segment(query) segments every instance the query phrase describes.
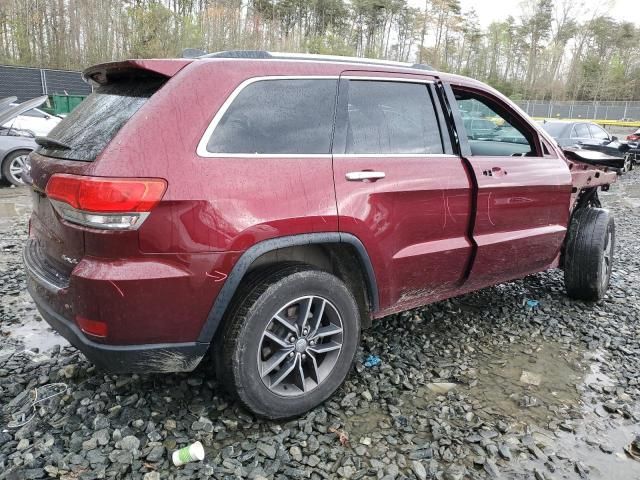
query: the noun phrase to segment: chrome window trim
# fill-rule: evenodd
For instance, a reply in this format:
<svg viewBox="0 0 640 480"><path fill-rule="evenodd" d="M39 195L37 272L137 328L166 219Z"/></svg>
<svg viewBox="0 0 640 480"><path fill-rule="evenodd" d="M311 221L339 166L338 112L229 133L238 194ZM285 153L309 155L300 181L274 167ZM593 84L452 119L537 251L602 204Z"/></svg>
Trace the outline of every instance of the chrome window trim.
<svg viewBox="0 0 640 480"><path fill-rule="evenodd" d="M444 154L446 153L438 154L422 154L400 153L387 154L373 153L358 153L356 154L334 154L333 158L339 159L344 158L461 158L456 155L452 154Z"/></svg>
<svg viewBox="0 0 640 480"><path fill-rule="evenodd" d="M304 158L331 157L331 153L305 154L288 154L230 153L208 152L207 147L208 141L222 118L238 95L249 85L262 81L293 80L334 80L338 81L340 77L336 75L332 76L320 76L306 75L284 76L275 75L273 76L264 76L248 78L237 86L225 101L214 116L200 140L197 147L196 152L199 157L206 158L232 158L236 157L249 158L296 158L300 157Z"/></svg>
<svg viewBox="0 0 640 480"><path fill-rule="evenodd" d="M336 157L342 154L333 155L329 153L305 154L271 154L249 153L217 153L207 151L207 145L210 138L220 121L236 98L248 86L259 81L282 80L338 80L343 79L365 81L383 81L428 84L434 84L433 80L419 78L366 76L354 75L339 76L335 75L331 76L298 75L290 76L275 75L268 76L253 77L245 80L237 86L225 101L212 119L200 140L195 153L202 158L326 158ZM414 157L426 155L443 156L438 154L357 154L364 156Z"/></svg>
<svg viewBox="0 0 640 480"><path fill-rule="evenodd" d="M360 81L383 81L409 83L429 84L433 84L436 82L430 79L416 78L399 77L385 76L373 76L367 75L363 76L359 75L341 75L340 78L342 79ZM387 73L385 72L379 72L382 73Z"/></svg>

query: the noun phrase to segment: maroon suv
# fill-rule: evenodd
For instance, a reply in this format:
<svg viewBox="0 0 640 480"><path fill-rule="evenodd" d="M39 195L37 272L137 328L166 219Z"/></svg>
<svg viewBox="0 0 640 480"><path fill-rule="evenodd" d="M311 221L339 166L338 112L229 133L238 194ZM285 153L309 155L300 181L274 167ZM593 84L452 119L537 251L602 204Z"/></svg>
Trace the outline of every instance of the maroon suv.
<svg viewBox="0 0 640 480"><path fill-rule="evenodd" d="M252 412L275 419L302 413L327 399L346 378L357 350L361 329L377 318L551 268L563 267L569 296L590 300L602 299L609 282L614 241L614 218L598 203L597 190L614 182L617 175L583 152L565 152L508 99L480 82L414 65L352 59L245 52L221 52L196 59L134 60L88 68L84 76L96 85L94 92L46 137L38 137L39 149L32 154L33 210L24 258L30 292L44 318L94 363L110 372L189 372L211 351L221 380ZM468 117L493 122L492 135L477 135L464 129Z"/></svg>

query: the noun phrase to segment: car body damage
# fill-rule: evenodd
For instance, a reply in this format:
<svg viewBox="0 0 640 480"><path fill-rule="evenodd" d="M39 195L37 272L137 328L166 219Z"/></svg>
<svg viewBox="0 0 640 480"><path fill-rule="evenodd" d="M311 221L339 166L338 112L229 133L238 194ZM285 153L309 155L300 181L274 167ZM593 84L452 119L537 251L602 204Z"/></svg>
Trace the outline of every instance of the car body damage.
<svg viewBox="0 0 640 480"><path fill-rule="evenodd" d="M368 63L367 59L288 58L247 51L242 58L225 53L193 60L139 60L100 65L84 72L97 85L94 92L44 139L31 157L34 200L25 260L29 289L44 319L96 364L107 371L190 371L211 350L221 382L253 412L274 419L300 414L327 399L345 379L358 348L360 330L378 318L563 265L571 267L568 288L574 298L600 300L608 287L614 233L613 218L600 205L596 192L616 181L616 160L594 151L562 151L562 147L504 95L476 80L406 65Z"/></svg>
<svg viewBox="0 0 640 480"><path fill-rule="evenodd" d="M622 169L624 165L624 157L612 156L600 151L577 148L564 148L563 153L568 160L574 160L583 163L595 166L606 167L610 169Z"/></svg>

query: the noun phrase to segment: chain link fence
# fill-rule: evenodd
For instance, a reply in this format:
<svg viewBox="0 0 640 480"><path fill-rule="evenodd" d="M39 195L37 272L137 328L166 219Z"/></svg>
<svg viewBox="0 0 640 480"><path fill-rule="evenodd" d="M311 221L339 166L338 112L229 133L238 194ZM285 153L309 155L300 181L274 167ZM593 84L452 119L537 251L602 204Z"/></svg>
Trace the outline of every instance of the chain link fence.
<svg viewBox="0 0 640 480"><path fill-rule="evenodd" d="M88 95L92 92L90 85L83 81L80 72L60 70L31 68L0 65L0 98L16 96L20 102L43 95L48 94Z"/></svg>
<svg viewBox="0 0 640 480"><path fill-rule="evenodd" d="M551 101L529 100L515 102L532 117L574 119L597 120L624 121L636 121L640 120L640 101L610 101L594 102L572 101Z"/></svg>

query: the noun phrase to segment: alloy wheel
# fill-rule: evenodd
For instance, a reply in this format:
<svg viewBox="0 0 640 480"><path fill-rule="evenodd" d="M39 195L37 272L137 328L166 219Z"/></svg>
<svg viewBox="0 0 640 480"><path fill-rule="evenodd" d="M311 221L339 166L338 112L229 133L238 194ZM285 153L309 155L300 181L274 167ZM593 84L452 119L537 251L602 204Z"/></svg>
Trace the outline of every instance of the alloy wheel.
<svg viewBox="0 0 640 480"><path fill-rule="evenodd" d="M9 166L9 173L14 181L20 184L24 184L22 177L24 169L26 168L28 155L25 154L14 157Z"/></svg>
<svg viewBox="0 0 640 480"><path fill-rule="evenodd" d="M343 327L342 320L335 306L327 299L317 296L306 296L294 300L281 307L270 320L262 334L258 351L258 369L260 377L267 388L278 395L291 397L303 395L314 389L324 381L336 366L343 342Z"/></svg>

